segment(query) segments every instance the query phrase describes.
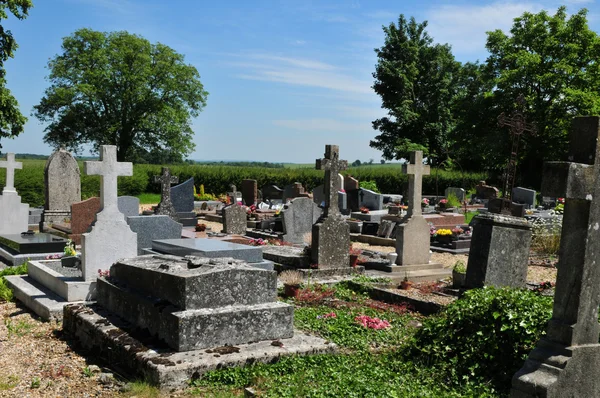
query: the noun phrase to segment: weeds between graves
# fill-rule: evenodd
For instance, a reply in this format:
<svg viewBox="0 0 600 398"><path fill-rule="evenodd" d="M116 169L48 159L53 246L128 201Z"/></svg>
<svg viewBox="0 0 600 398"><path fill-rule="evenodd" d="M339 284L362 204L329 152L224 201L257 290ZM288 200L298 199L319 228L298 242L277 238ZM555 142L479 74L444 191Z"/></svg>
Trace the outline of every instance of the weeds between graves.
<svg viewBox="0 0 600 398"><path fill-rule="evenodd" d="M17 267L9 267L4 269L0 271L0 303L5 302L12 301L13 297L12 290L8 286L6 280L3 276L16 275L20 275L27 274L27 262Z"/></svg>

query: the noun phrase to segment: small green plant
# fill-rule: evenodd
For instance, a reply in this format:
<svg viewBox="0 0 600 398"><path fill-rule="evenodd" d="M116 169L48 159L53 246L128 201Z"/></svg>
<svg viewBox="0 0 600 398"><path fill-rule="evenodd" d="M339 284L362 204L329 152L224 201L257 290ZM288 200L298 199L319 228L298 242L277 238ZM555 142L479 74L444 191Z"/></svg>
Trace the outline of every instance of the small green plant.
<svg viewBox="0 0 600 398"><path fill-rule="evenodd" d="M120 396L126 397L149 398L156 398L161 397L160 391L157 387L153 386L146 382L138 380L127 384L126 388L126 392Z"/></svg>
<svg viewBox="0 0 600 398"><path fill-rule="evenodd" d="M378 186L377 188L377 183L374 181L369 180L365 181L360 181L359 183L359 187L361 188L370 190L377 193L380 193Z"/></svg>
<svg viewBox="0 0 600 398"><path fill-rule="evenodd" d="M17 386L19 381L19 377L15 375L10 375L6 376L0 376L0 391L9 390Z"/></svg>
<svg viewBox="0 0 600 398"><path fill-rule="evenodd" d="M30 387L32 389L36 389L40 387L41 383L41 381L39 377L34 377L31 382Z"/></svg>
<svg viewBox="0 0 600 398"><path fill-rule="evenodd" d="M15 336L22 337L33 329L35 325L22 319L17 321L16 322L9 318L5 318L4 322L8 332L8 336Z"/></svg>
<svg viewBox="0 0 600 398"><path fill-rule="evenodd" d="M552 255L557 255L559 251L560 245L562 224L558 218L553 218L549 221L537 221L533 223L532 230L532 235L531 248L535 251L541 254Z"/></svg>
<svg viewBox="0 0 600 398"><path fill-rule="evenodd" d="M461 260L457 260L459 261L456 261L453 267L453 271L457 272L458 273L466 273L466 266L464 262Z"/></svg>
<svg viewBox="0 0 600 398"><path fill-rule="evenodd" d="M447 198L447 207L453 207L460 208L462 205L458 198L455 194L451 193L450 193Z"/></svg>
<svg viewBox="0 0 600 398"><path fill-rule="evenodd" d="M93 375L93 373L89 366L85 366L87 367L83 368L82 372L85 377L91 378Z"/></svg>
<svg viewBox="0 0 600 398"><path fill-rule="evenodd" d="M75 249L75 243L70 239L68 239L66 243L65 247L63 250L65 256L76 256L77 254L76 250Z"/></svg>

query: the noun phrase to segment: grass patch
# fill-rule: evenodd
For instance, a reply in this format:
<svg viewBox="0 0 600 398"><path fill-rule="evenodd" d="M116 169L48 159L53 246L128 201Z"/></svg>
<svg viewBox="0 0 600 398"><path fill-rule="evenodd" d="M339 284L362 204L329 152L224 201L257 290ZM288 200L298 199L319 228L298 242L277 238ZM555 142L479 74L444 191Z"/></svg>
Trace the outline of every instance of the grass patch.
<svg viewBox="0 0 600 398"><path fill-rule="evenodd" d="M470 224L471 220L479 213L476 211L468 211L465 215L465 224Z"/></svg>
<svg viewBox="0 0 600 398"><path fill-rule="evenodd" d="M157 398L161 396L160 391L158 388L146 382L142 381L135 381L128 384L128 390L118 396L125 397L150 398Z"/></svg>
<svg viewBox="0 0 600 398"><path fill-rule="evenodd" d="M9 267L4 269L0 271L0 303L4 302L8 302L13 300L13 295L12 291L9 287L4 276L15 275L20 275L27 274L27 262L21 265L16 267Z"/></svg>
<svg viewBox="0 0 600 398"><path fill-rule="evenodd" d="M12 389L18 385L20 378L16 375L10 375L6 376L0 376L0 391L4 391Z"/></svg>
<svg viewBox="0 0 600 398"><path fill-rule="evenodd" d="M161 195L160 194L150 193L143 193L136 196L140 199L140 204L157 204L159 203L161 199Z"/></svg>
<svg viewBox="0 0 600 398"><path fill-rule="evenodd" d="M32 331L35 326L34 324L26 321L27 320L22 320L14 321L9 318L5 318L4 322L8 332L8 337L15 336L21 337Z"/></svg>

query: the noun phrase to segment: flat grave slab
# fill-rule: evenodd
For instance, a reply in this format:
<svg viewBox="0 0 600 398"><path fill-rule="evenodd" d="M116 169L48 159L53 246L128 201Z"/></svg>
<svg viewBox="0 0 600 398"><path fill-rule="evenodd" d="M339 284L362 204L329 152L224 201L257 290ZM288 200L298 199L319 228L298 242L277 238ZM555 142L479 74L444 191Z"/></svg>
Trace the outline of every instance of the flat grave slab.
<svg viewBox="0 0 600 398"><path fill-rule="evenodd" d="M143 378L152 384L164 389L186 388L190 379L200 378L208 371L227 367L244 366L254 363L272 363L283 357L293 355L311 355L337 352L337 346L318 337L305 334L295 330L293 338L279 339L275 345L271 340L262 341L249 344L237 344L232 347L219 347L181 352L176 352L155 341L143 340L132 333L132 324L96 305L85 305L78 304L65 307L63 329L68 334L75 337L85 349L92 349L98 357L131 375Z"/></svg>
<svg viewBox="0 0 600 398"><path fill-rule="evenodd" d="M261 248L239 244L226 242L214 239L200 239L174 239L156 240L152 242L152 249L155 251L183 257L188 255L209 258L231 257L235 259L242 260L252 263L263 262L263 254Z"/></svg>
<svg viewBox="0 0 600 398"><path fill-rule="evenodd" d="M66 244L66 239L57 236L45 233L36 233L32 235L10 234L0 235L0 247L14 254L27 254L54 253L62 252Z"/></svg>

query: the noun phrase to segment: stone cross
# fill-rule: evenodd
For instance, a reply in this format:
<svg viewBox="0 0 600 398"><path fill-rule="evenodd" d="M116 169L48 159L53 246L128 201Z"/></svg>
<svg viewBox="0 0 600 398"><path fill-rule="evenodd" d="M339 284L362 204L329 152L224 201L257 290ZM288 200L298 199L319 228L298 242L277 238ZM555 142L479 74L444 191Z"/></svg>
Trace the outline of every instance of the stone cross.
<svg viewBox="0 0 600 398"><path fill-rule="evenodd" d="M0 168L6 168L6 183L2 193L12 192L10 193L16 193L14 185L14 173L15 169L22 169L22 163L15 161L15 153L7 153L7 161L0 161Z"/></svg>
<svg viewBox="0 0 600 398"><path fill-rule="evenodd" d="M404 174L408 174L408 196L409 204L407 212L407 217L418 216L422 214L421 206L422 190L422 176L430 174L430 165L423 165L423 151L413 151L410 155L410 162L403 165L402 169Z"/></svg>
<svg viewBox="0 0 600 398"><path fill-rule="evenodd" d="M170 169L166 167L162 167L162 171L161 176L154 176L154 183L161 183L161 196L162 198L170 196L170 190L172 184L176 184L180 181L177 176L171 176Z"/></svg>
<svg viewBox="0 0 600 398"><path fill-rule="evenodd" d="M338 201L339 179L339 172L348 168L348 161L339 159L339 146L335 145L326 145L324 159L316 159L316 170L325 170L325 181L324 185L325 205L323 216L326 218L330 215L339 215L340 213Z"/></svg>
<svg viewBox="0 0 600 398"><path fill-rule="evenodd" d="M87 175L101 175L100 197L102 209L97 218L104 217L114 216L119 214L124 217L118 208L118 193L117 176L133 176L133 167L131 162L117 162L117 147L113 145L103 145L100 152L99 161L88 161L84 162L84 170Z"/></svg>
<svg viewBox="0 0 600 398"><path fill-rule="evenodd" d="M237 189L235 185L233 184L230 185L231 192L228 192L227 194L231 199L231 204L237 204Z"/></svg>
<svg viewBox="0 0 600 398"><path fill-rule="evenodd" d="M560 252L552 318L549 323L547 333L530 355L523 367L513 378L513 394L520 393L519 397L534 397L595 396L600 388L600 382L596 375L599 370L597 365L600 360L598 309L600 302L600 269L596 261L600 256L600 168L600 117L579 117L574 119L570 139L569 162L545 162L543 171L542 194L546 196L564 197L565 201L560 246ZM569 373L564 369L571 369L582 374ZM555 358L561 358L561 363L557 365ZM556 366L556 371L544 370Z"/></svg>

